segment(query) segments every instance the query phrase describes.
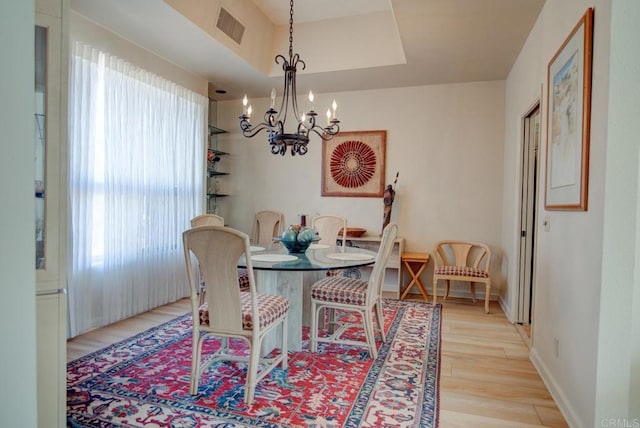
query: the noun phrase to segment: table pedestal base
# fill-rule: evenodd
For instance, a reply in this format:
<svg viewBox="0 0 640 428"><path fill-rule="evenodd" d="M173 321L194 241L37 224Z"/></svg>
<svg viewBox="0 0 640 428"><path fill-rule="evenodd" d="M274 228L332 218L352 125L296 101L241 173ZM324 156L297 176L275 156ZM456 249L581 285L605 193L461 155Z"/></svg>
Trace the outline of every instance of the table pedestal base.
<svg viewBox="0 0 640 428"><path fill-rule="evenodd" d="M287 333L288 345L288 351L300 351L302 347L302 326L309 326L311 322L310 288L313 283L326 275L326 271L284 271L254 270L258 292L260 293L281 295L289 299L289 307ZM263 354L265 355L273 349L279 347L281 331L277 328L266 336L263 341Z"/></svg>

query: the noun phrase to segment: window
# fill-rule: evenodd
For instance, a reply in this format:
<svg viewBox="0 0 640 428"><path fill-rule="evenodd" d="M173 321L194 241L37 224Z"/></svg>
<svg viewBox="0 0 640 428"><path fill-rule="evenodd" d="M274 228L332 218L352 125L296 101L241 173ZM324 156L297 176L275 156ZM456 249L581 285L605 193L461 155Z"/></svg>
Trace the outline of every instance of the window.
<svg viewBox="0 0 640 428"><path fill-rule="evenodd" d="M109 54L76 42L71 65L69 131L71 239L69 298L72 335L109 323L175 300L188 294L182 249L181 233L189 224L189 219L203 211L203 176L207 110L206 98Z"/></svg>

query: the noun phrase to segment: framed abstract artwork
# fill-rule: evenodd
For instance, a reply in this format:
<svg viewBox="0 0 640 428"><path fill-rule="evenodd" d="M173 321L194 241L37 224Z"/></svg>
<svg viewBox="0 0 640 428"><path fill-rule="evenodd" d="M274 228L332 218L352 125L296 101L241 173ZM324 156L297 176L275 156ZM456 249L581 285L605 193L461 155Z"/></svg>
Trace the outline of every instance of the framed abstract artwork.
<svg viewBox="0 0 640 428"><path fill-rule="evenodd" d="M547 83L547 148L545 210L566 210L587 211L588 193L591 97L592 51L593 47L593 8L589 8L548 64Z"/></svg>
<svg viewBox="0 0 640 428"><path fill-rule="evenodd" d="M382 197L384 191L385 169L386 131L379 130L377 131L364 131L340 132L330 140L323 142L322 161L322 181L321 196L355 197Z"/></svg>

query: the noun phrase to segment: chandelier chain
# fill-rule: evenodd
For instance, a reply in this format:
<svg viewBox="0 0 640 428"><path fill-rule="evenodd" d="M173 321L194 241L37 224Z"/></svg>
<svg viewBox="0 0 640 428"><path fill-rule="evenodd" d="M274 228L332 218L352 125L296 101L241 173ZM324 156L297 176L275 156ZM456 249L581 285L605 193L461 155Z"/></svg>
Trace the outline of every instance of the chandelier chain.
<svg viewBox="0 0 640 428"><path fill-rule="evenodd" d="M293 0L290 0L290 7L289 36L289 58L293 58Z"/></svg>

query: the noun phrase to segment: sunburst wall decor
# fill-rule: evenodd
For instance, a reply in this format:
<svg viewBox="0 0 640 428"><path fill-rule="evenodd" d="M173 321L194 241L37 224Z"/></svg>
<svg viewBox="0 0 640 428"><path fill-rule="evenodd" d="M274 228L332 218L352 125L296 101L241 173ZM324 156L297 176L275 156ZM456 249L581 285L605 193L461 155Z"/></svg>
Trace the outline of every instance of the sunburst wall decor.
<svg viewBox="0 0 640 428"><path fill-rule="evenodd" d="M322 196L341 196L382 197L384 190L385 166L386 131L355 131L353 132L340 132L331 140L323 143L322 175Z"/></svg>

